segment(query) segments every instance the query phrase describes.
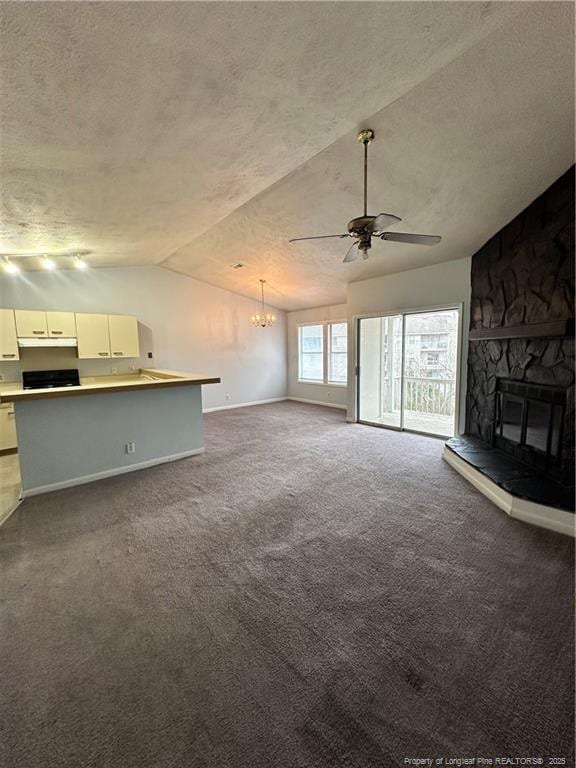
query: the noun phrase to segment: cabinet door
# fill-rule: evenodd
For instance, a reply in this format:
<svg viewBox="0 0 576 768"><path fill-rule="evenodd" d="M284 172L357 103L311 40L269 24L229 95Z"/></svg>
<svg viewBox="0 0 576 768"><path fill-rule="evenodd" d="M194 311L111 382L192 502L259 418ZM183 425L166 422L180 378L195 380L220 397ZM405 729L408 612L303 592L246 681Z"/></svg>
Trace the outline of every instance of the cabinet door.
<svg viewBox="0 0 576 768"><path fill-rule="evenodd" d="M10 309L0 309L0 361L19 360L19 349L17 343L17 338L14 311Z"/></svg>
<svg viewBox="0 0 576 768"><path fill-rule="evenodd" d="M46 312L47 317L48 335L51 337L61 337L68 338L76 336L76 325L74 312Z"/></svg>
<svg viewBox="0 0 576 768"><path fill-rule="evenodd" d="M110 345L108 323L108 316L103 314L76 314L76 323L78 346L78 358L110 358Z"/></svg>
<svg viewBox="0 0 576 768"><path fill-rule="evenodd" d="M0 407L0 451L17 448L17 441L15 423L14 404L7 404Z"/></svg>
<svg viewBox="0 0 576 768"><path fill-rule="evenodd" d="M122 357L135 358L139 357L139 347L137 321L136 317L125 315L108 315L110 335L110 347L112 357Z"/></svg>
<svg viewBox="0 0 576 768"><path fill-rule="evenodd" d="M17 333L18 337L44 337L48 335L46 311L26 310L15 310L15 314Z"/></svg>

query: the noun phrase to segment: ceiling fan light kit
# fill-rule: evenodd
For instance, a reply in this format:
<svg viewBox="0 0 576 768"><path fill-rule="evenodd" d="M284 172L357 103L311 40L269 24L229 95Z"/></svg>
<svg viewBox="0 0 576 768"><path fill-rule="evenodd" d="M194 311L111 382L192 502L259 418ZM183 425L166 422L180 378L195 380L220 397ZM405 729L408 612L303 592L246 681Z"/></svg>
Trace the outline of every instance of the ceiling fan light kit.
<svg viewBox="0 0 576 768"><path fill-rule="evenodd" d="M352 219L348 223L348 232L342 234L295 238L288 241L294 242L332 238L342 238L353 237L355 241L344 257L343 262L347 263L360 259L367 259L372 245L372 237L377 237L382 240L417 245L435 245L441 241L441 236L391 232L384 232L387 228L401 221L401 218L393 214L383 213L374 216L367 213L368 181L368 145L374 140L375 134L372 129L365 129L358 132L357 139L364 146L364 202L363 215Z"/></svg>

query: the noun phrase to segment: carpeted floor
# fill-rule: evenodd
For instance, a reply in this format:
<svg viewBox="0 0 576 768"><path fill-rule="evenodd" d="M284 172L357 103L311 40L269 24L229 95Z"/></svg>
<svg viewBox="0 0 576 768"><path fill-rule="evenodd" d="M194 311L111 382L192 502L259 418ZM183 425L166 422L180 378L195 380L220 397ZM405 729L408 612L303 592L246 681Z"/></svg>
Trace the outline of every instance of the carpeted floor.
<svg viewBox="0 0 576 768"><path fill-rule="evenodd" d="M4 768L385 768L404 765L404 757L564 756L572 766L573 652L573 541L513 520L495 508L441 460L441 441L346 423L342 411L291 403L217 412L206 417L206 455L27 500L1 529L0 766Z"/></svg>

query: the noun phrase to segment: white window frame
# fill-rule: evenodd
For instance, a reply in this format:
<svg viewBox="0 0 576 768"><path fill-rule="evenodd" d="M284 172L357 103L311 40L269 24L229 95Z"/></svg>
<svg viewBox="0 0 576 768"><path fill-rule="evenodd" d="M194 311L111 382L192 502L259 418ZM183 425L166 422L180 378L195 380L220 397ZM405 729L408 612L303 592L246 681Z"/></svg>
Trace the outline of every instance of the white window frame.
<svg viewBox="0 0 576 768"><path fill-rule="evenodd" d="M328 380L329 370L330 325L345 324L348 328L348 323L347 319L337 319L333 320L312 321L297 324L297 351L298 383L304 384L321 386L342 387L344 388L348 386L348 374L346 382L332 382ZM323 326L323 350L322 355L323 381L301 378L300 372L301 368L300 329L309 326ZM348 348L346 354L348 361Z"/></svg>

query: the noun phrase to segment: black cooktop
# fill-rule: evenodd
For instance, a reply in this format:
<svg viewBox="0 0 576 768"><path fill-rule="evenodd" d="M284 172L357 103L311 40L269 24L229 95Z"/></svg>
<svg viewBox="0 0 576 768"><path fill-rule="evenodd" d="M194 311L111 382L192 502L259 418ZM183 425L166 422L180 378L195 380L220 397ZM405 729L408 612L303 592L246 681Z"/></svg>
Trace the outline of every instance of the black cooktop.
<svg viewBox="0 0 576 768"><path fill-rule="evenodd" d="M65 387L80 386L79 369L62 369L60 370L26 371L22 373L24 389L36 389Z"/></svg>

